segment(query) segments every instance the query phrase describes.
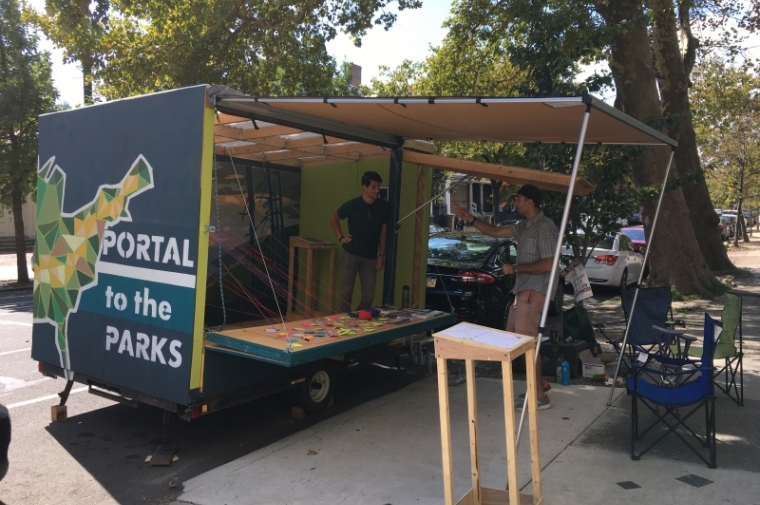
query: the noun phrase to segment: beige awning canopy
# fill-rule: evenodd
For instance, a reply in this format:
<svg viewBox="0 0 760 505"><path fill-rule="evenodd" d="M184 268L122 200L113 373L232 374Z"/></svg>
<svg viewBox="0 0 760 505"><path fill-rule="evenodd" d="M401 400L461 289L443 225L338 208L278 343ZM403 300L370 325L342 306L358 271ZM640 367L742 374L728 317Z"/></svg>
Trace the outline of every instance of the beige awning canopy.
<svg viewBox="0 0 760 505"><path fill-rule="evenodd" d="M256 126L247 118L218 113L215 128L215 154L254 161L262 164L277 165L304 169L321 165L355 162L362 160L389 159L392 151L384 147L332 137L258 121ZM519 185L531 183L550 191L566 192L571 178L567 175L540 170L507 166L439 156L432 154L433 146L430 142L406 141L402 157L405 162L461 173L467 175L492 179ZM574 194L582 196L592 191L595 187L582 177L577 178Z"/></svg>
<svg viewBox="0 0 760 505"><path fill-rule="evenodd" d="M228 89L215 89L209 93L218 111L352 140L363 140L388 147L398 147L408 139L467 141L570 143L578 143L584 112L591 110L584 143L591 144L676 145L675 141L599 100L593 96L536 98L465 97L397 98L372 98L249 97Z"/></svg>
<svg viewBox="0 0 760 505"><path fill-rule="evenodd" d="M556 143L575 143L579 141L584 113L590 112L584 142L588 144L612 144L678 146L675 141L593 97L529 98L470 97L458 98L320 98L298 97L272 98L248 97L226 87L209 88L209 97L216 109L215 154L251 160L259 163L304 168L320 165L389 158L392 149L403 149L403 161L516 184L532 183L547 190L565 192L569 186L570 176L541 170L496 165L433 155L430 140ZM592 191L594 186L579 176L573 193L582 196Z"/></svg>

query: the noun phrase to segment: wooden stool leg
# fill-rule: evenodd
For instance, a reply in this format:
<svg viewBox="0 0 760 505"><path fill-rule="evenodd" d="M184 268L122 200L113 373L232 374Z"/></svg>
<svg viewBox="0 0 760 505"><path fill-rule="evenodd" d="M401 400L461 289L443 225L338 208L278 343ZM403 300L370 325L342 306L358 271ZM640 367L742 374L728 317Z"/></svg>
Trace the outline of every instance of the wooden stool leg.
<svg viewBox="0 0 760 505"><path fill-rule="evenodd" d="M480 471L478 449L477 422L477 404L475 379L474 359L465 360L467 386L468 418L470 443L472 484L471 505L482 505L482 494L480 478Z"/></svg>
<svg viewBox="0 0 760 505"><path fill-rule="evenodd" d="M519 505L520 501L516 436L516 430L514 398L514 392L512 380L512 364L511 360L502 361L503 393L507 457L507 473L509 489L509 501L510 505Z"/></svg>
<svg viewBox="0 0 760 505"><path fill-rule="evenodd" d="M448 382L446 359L437 357L438 379L439 406L441 433L442 453L444 496L444 505L454 505L454 495L453 466L451 440L450 413Z"/></svg>
<svg viewBox="0 0 760 505"><path fill-rule="evenodd" d="M541 486L541 472L538 433L538 412L536 399L537 395L537 390L536 377L535 348L532 347L525 353L527 390L526 395L528 399L529 431L531 456L533 498L534 505L540 505L543 500Z"/></svg>
<svg viewBox="0 0 760 505"><path fill-rule="evenodd" d="M306 263L307 272L305 296L306 296L305 303L305 314L308 318L313 315L313 278L314 274L313 261L314 254L312 249L307 249L307 259Z"/></svg>
<svg viewBox="0 0 760 505"><path fill-rule="evenodd" d="M333 314L333 305L334 295L333 291L334 287L335 256L336 256L334 247L330 249L329 266L328 294L326 304L326 310L328 314Z"/></svg>

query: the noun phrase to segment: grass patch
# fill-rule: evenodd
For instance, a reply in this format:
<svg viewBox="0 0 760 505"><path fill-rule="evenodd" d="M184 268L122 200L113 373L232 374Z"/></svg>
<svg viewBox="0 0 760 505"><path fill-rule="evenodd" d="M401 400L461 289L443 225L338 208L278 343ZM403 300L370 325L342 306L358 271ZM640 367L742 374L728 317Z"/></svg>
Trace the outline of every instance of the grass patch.
<svg viewBox="0 0 760 505"><path fill-rule="evenodd" d="M747 268L741 268L736 267L721 271L716 271L713 273L717 276L732 276L736 278L745 278L752 277L753 273Z"/></svg>
<svg viewBox="0 0 760 505"><path fill-rule="evenodd" d="M599 303L599 305L603 305L612 304L620 305L621 303L621 296L617 296L603 301Z"/></svg>
<svg viewBox="0 0 760 505"><path fill-rule="evenodd" d="M678 291L675 287L671 286L671 297L672 301L690 301L697 300L703 298L700 294L685 294Z"/></svg>

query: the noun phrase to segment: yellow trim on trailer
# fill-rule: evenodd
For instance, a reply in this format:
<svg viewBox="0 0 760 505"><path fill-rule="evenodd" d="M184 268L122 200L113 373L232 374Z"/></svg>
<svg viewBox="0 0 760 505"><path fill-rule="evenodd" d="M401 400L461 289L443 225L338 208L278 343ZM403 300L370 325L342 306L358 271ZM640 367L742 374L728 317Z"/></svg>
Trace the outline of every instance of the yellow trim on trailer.
<svg viewBox="0 0 760 505"><path fill-rule="evenodd" d="M208 252L212 186L212 175L214 159L214 124L215 114L212 108L204 107L201 175L200 179L201 189L200 196L201 200L200 209L196 283L195 316L193 330L193 339L190 384L190 390L202 388L204 326L208 261Z"/></svg>

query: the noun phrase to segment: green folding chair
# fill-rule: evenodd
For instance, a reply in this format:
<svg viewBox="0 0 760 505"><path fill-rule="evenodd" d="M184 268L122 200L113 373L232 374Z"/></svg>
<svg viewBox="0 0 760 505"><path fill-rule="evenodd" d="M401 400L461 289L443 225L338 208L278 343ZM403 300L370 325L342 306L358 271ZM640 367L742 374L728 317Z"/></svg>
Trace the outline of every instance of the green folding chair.
<svg viewBox="0 0 760 505"><path fill-rule="evenodd" d="M739 406L743 406L743 359L742 336L742 297L727 292L724 296L724 307L721 318L722 330L717 338L713 358L715 367L714 376L715 385ZM690 357L698 357L702 355L702 349L698 347L692 347L687 350ZM722 367L717 366L721 359L724 363Z"/></svg>

